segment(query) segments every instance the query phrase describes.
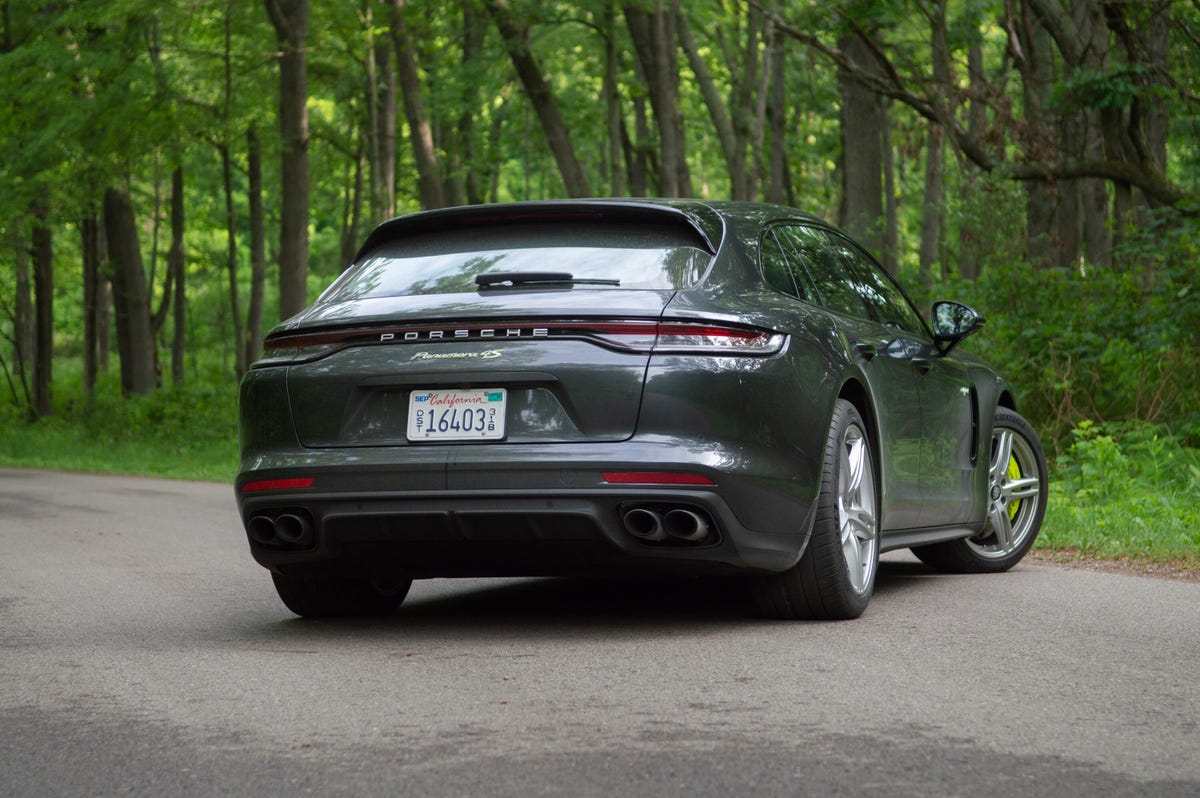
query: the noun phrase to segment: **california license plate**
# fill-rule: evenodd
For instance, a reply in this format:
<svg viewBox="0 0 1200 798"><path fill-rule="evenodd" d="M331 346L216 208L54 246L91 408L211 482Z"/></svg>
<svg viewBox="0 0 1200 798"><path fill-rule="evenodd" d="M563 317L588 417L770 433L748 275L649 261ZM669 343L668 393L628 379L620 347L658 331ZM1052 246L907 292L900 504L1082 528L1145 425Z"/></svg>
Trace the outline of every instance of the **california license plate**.
<svg viewBox="0 0 1200 798"><path fill-rule="evenodd" d="M502 387L485 389L415 390L410 395L408 417L407 438L411 441L453 441L498 440L505 436L507 393Z"/></svg>

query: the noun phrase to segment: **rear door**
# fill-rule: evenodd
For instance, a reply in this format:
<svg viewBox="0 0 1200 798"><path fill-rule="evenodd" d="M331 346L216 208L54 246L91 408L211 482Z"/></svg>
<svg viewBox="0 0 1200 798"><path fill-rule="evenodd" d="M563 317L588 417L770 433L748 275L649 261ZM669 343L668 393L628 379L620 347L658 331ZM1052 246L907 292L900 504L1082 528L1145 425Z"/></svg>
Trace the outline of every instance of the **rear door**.
<svg viewBox="0 0 1200 798"><path fill-rule="evenodd" d="M799 268L796 282L809 284L808 292L818 295L822 306L842 317L838 327L846 333L846 346L858 359L874 394L878 397L876 410L880 431L883 504L883 523L890 529L913 528L919 523L923 500L920 472L920 454L923 432L919 384L911 360L922 349L909 333L887 314L880 313L869 287L839 253L842 240L831 240L824 230L804 225L787 225L774 229L780 238L789 242L796 254Z"/></svg>
<svg viewBox="0 0 1200 798"><path fill-rule="evenodd" d="M875 316L883 321L893 335L891 346L903 354L916 388L921 429L918 447L921 503L922 508L916 524L922 527L937 527L963 523L975 516L976 491L972 487L976 466L978 434L978 400L964 367L955 359L942 357L936 350L923 322L903 293L865 252L843 237L829 233L835 248L857 280L860 293Z"/></svg>

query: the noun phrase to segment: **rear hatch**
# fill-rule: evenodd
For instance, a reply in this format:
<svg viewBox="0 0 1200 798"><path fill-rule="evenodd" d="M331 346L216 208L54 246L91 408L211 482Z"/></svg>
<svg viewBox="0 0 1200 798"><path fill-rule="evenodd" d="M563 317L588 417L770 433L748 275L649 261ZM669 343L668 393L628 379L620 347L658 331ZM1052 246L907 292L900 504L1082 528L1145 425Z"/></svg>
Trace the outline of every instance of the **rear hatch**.
<svg viewBox="0 0 1200 798"><path fill-rule="evenodd" d="M612 212L490 215L443 213L407 217L427 224L404 223L374 234L354 264L305 314L271 333L266 362L287 362L290 406L300 440L307 447L410 446L464 442L609 442L627 439L634 433L650 352L660 331L659 320L676 291L700 281L711 262L714 248L698 227L676 210L649 206Z"/></svg>

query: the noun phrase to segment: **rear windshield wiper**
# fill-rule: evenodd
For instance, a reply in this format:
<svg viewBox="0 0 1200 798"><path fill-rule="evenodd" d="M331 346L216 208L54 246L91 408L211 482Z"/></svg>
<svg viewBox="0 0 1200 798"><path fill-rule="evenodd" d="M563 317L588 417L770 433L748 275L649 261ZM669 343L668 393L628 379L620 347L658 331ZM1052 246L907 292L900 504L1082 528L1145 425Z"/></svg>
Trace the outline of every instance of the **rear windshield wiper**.
<svg viewBox="0 0 1200 798"><path fill-rule="evenodd" d="M616 279L597 279L575 278L572 274L563 272L496 272L479 274L475 278L475 283L483 288L496 287L506 284L513 286L564 285L597 285L620 286L620 281Z"/></svg>

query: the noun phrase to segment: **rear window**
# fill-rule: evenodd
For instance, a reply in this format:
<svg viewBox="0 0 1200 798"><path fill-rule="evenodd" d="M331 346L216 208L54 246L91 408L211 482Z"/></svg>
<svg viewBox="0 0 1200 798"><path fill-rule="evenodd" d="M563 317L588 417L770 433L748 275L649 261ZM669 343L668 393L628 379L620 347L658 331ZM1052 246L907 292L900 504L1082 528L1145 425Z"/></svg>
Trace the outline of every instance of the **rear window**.
<svg viewBox="0 0 1200 798"><path fill-rule="evenodd" d="M366 255L327 290L321 301L336 302L391 296L477 292L476 275L492 272L565 272L580 280L619 280L618 286L578 285L574 290L613 288L629 289L672 290L690 287L702 277L712 257L688 230L680 227L629 223L557 222L509 224L446 230L408 236L384 243Z"/></svg>

